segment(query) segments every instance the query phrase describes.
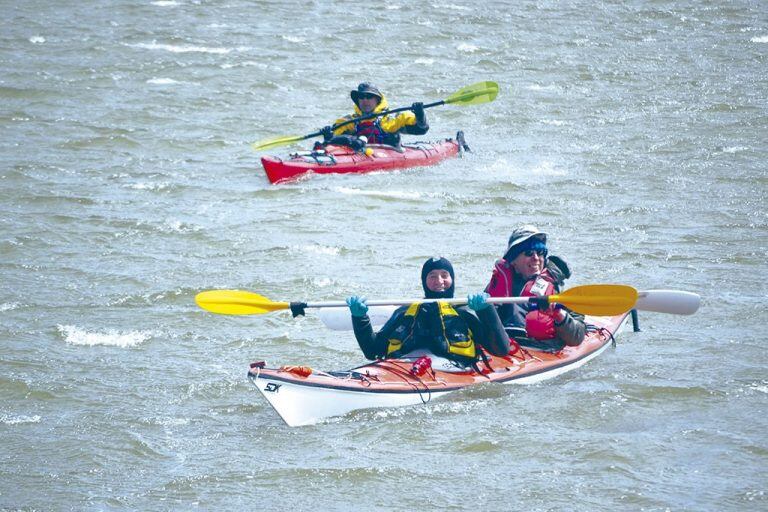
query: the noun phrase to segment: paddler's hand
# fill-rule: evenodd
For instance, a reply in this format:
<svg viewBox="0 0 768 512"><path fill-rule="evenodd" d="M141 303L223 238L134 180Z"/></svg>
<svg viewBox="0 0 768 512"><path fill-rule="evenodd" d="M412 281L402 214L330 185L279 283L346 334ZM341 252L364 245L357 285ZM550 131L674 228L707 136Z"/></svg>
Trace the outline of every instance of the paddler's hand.
<svg viewBox="0 0 768 512"><path fill-rule="evenodd" d="M320 130L324 140L324 142L328 142L329 140L333 138L333 131L331 126L325 126Z"/></svg>
<svg viewBox="0 0 768 512"><path fill-rule="evenodd" d="M350 148L354 150L355 151L362 151L364 148L366 144L367 140L365 137L358 137L356 138L352 138L349 143Z"/></svg>
<svg viewBox="0 0 768 512"><path fill-rule="evenodd" d="M422 102L416 102L412 104L411 109L414 113L418 124L423 124L425 116L424 107Z"/></svg>
<svg viewBox="0 0 768 512"><path fill-rule="evenodd" d="M366 315L368 311L368 307L366 303L367 299L364 297L352 296L346 299L346 303L349 307L352 317L362 317Z"/></svg>
<svg viewBox="0 0 768 512"><path fill-rule="evenodd" d="M490 303L487 302L487 299L491 296L487 293L483 292L482 293L474 294L468 296L468 304L469 308L475 311L480 311L489 307L490 307Z"/></svg>

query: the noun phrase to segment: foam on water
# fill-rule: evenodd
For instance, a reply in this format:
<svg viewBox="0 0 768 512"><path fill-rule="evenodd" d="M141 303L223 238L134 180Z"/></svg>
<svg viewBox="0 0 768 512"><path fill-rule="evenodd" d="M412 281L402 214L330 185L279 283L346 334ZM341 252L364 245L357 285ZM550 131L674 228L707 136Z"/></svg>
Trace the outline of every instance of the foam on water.
<svg viewBox="0 0 768 512"><path fill-rule="evenodd" d="M760 36L751 38L751 42L760 43L768 43L768 35L764 36Z"/></svg>
<svg viewBox="0 0 768 512"><path fill-rule="evenodd" d="M726 147L722 149L722 152L728 154L733 154L745 151L748 151L749 149L748 147L740 146L732 146L730 147Z"/></svg>
<svg viewBox="0 0 768 512"><path fill-rule="evenodd" d="M134 347L143 343L150 339L153 334L149 331L134 331L122 332L112 329L100 332L96 331L88 331L73 325L57 325L57 328L66 343L79 346L95 346L100 345L124 348Z"/></svg>
<svg viewBox="0 0 768 512"><path fill-rule="evenodd" d="M171 184L167 182L160 182L158 183L136 183L128 184L124 185L125 188L137 190L162 191L167 189L171 187Z"/></svg>
<svg viewBox="0 0 768 512"><path fill-rule="evenodd" d="M10 303L1 303L0 306L0 312L3 312L12 310L17 309L21 305L17 302L12 302Z"/></svg>
<svg viewBox="0 0 768 512"><path fill-rule="evenodd" d="M177 84L182 83L176 80L168 78L153 78L146 81L148 82L145 83L156 85L168 85Z"/></svg>
<svg viewBox="0 0 768 512"><path fill-rule="evenodd" d="M221 65L221 69L229 69L241 67L254 67L264 69L268 68L268 64L258 61L251 61L245 60L247 61L241 61L233 63L226 63Z"/></svg>
<svg viewBox="0 0 768 512"><path fill-rule="evenodd" d="M291 248L291 252L310 253L324 255L337 256L340 252L340 248L336 247L326 246L314 244L310 245L295 246Z"/></svg>
<svg viewBox="0 0 768 512"><path fill-rule="evenodd" d="M558 86L553 84L545 85L536 84L532 84L528 86L527 85L526 89L534 91L549 91L558 90L559 88Z"/></svg>
<svg viewBox="0 0 768 512"><path fill-rule="evenodd" d="M333 284L333 280L329 278L319 278L315 277L311 280L316 287L321 288L327 287Z"/></svg>
<svg viewBox="0 0 768 512"><path fill-rule="evenodd" d="M461 11L468 11L472 8L462 5L454 4L440 3L433 3L432 6L438 9L446 10Z"/></svg>
<svg viewBox="0 0 768 512"><path fill-rule="evenodd" d="M160 50L175 53L196 53L227 54L233 51L232 49L226 48L189 45L182 45L162 44L154 42L152 43L148 43L126 44L126 46L151 50Z"/></svg>
<svg viewBox="0 0 768 512"><path fill-rule="evenodd" d="M479 50L478 46L466 43L461 43L456 47L458 51L459 51L467 53L473 53Z"/></svg>
<svg viewBox="0 0 768 512"><path fill-rule="evenodd" d="M0 416L0 424L9 425L15 425L26 424L39 423L41 420L41 416L37 415L30 416L24 415L2 414Z"/></svg>
<svg viewBox="0 0 768 512"><path fill-rule="evenodd" d="M362 195L372 197L381 197L401 199L410 199L415 200L423 197L422 193L416 192L394 191L364 190L344 187L338 187L334 189L340 193L348 195Z"/></svg>

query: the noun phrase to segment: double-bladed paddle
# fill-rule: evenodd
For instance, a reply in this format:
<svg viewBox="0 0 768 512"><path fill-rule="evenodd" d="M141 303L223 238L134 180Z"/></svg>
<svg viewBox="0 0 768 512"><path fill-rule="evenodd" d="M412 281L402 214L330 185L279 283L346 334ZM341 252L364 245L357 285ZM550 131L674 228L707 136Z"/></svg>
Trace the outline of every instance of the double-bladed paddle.
<svg viewBox="0 0 768 512"><path fill-rule="evenodd" d="M559 294L542 297L514 297L490 298L486 301L493 304L516 303L535 303L540 305L561 304L579 313L596 316L610 316L624 313L634 308L676 314L693 314L698 308L700 300L698 295L688 292L665 290L638 292L635 288L625 285L599 284L578 286L567 290ZM315 302L276 302L256 293L238 290L212 290L199 293L195 299L199 307L215 313L234 315L263 314L280 310L312 308L337 308L348 307L344 301ZM467 304L467 298L456 298L452 299L411 299L371 300L366 302L369 306L400 305L441 301L453 304Z"/></svg>
<svg viewBox="0 0 768 512"><path fill-rule="evenodd" d="M693 314L699 308L700 298L697 294L683 291L671 290L647 290L638 292L638 297L637 301L632 309L672 314L687 315ZM339 308L328 308L319 311L318 316L322 323L331 330L344 331L353 329L351 318L349 311ZM375 330L382 327L394 312L397 306L371 306L367 313Z"/></svg>
<svg viewBox="0 0 768 512"><path fill-rule="evenodd" d="M447 104L462 106L475 105L494 101L498 93L498 83L490 81L484 81L463 87L445 99L431 103L423 104L424 109ZM306 135L292 136L282 136L253 143L252 148L258 151L289 144L322 135L322 131L317 131ZM356 122L412 109L412 106L408 106L365 115L332 125L332 130Z"/></svg>

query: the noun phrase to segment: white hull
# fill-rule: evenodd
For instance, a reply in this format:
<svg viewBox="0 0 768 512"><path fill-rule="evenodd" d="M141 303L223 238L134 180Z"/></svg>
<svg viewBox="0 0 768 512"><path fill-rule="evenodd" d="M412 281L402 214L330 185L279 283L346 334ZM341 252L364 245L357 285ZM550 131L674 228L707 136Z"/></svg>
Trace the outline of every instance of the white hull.
<svg viewBox="0 0 768 512"><path fill-rule="evenodd" d="M435 375L418 378L408 376L407 369L411 366L409 361L395 360L369 364L354 370L356 377L339 377L319 372L307 377L298 376L289 370L278 370L253 368L249 374L250 379L288 426L294 427L313 424L328 418L344 415L354 410L419 405L442 397L453 392L478 383L496 382L506 384L532 384L551 379L582 366L603 353L610 344L610 338L591 335L581 346L567 348L559 355L545 354L531 350L525 359L491 357L493 371L481 375L474 372L453 373L444 370L440 359L433 360L433 369L438 370ZM627 316L612 319L606 326L616 333L627 320Z"/></svg>
<svg viewBox="0 0 768 512"><path fill-rule="evenodd" d="M257 388L288 426L293 427L314 424L324 419L336 416L341 416L353 411L363 409L406 406L422 404L451 393L453 391L439 392L422 391L424 392L398 393L350 391L328 388L302 385L260 377L253 377L252 380Z"/></svg>

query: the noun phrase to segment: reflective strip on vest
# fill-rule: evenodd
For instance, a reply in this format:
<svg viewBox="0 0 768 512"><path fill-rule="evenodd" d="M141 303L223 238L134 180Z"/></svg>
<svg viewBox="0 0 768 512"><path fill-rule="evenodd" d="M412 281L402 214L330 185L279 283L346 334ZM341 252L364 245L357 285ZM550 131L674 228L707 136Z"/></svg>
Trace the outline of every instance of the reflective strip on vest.
<svg viewBox="0 0 768 512"><path fill-rule="evenodd" d="M442 339L446 341L448 352L460 356L473 359L477 356L476 348L471 330L467 327L459 330L466 333L466 339L449 339L446 322L451 323L458 321L465 325L458 312L449 303L438 301L439 312L441 324L442 335ZM409 306L404 315L405 318L412 318L409 331L403 339L395 338L390 338L388 341L387 355L402 349L404 341L412 335L421 303L414 303ZM455 332L460 329L450 331Z"/></svg>

